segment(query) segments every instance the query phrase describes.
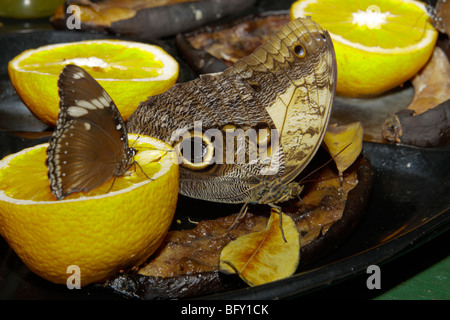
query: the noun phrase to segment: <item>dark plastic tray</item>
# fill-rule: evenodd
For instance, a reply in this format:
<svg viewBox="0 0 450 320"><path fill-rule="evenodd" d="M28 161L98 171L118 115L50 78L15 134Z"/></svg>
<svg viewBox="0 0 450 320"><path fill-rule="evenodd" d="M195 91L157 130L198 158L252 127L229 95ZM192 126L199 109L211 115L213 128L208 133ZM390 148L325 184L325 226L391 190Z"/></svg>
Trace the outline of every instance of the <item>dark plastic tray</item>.
<svg viewBox="0 0 450 320"><path fill-rule="evenodd" d="M365 142L363 152L370 161L374 171L374 183L372 196L364 220L355 233L343 246L308 270L283 280L259 286L201 298L226 299L256 299L293 298L348 279L363 272L371 264L383 264L449 230L450 226L450 149L424 149ZM49 43L107 37L103 35L71 32L42 31L28 33L0 35L0 47L9 49L0 51L0 153L1 157L32 145L46 141L46 137L30 140L21 138L6 131L44 131L47 127L32 116L14 92L7 74L7 62L21 51ZM104 291L95 286L70 291L65 286L55 285L31 273L4 241L0 237L0 299L121 298L113 293ZM186 81L193 77L192 71L180 61L182 65L181 81ZM172 54L176 55L176 51L170 41L161 43Z"/></svg>

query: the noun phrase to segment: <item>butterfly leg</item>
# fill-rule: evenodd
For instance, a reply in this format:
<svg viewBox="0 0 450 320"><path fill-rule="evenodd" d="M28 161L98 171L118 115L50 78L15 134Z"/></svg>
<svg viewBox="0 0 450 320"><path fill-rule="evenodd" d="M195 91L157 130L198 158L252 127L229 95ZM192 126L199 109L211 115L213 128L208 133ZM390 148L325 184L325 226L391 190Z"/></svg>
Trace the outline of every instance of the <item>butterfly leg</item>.
<svg viewBox="0 0 450 320"><path fill-rule="evenodd" d="M344 192L343 191L343 186L344 180L343 173L341 172L339 172L339 183L338 194L339 196L343 196Z"/></svg>
<svg viewBox="0 0 450 320"><path fill-rule="evenodd" d="M135 168L137 167L135 166L139 167L142 172L149 180L154 180L150 178L145 172L142 168L137 161L134 161L132 165L134 164Z"/></svg>
<svg viewBox="0 0 450 320"><path fill-rule="evenodd" d="M142 168L137 161L133 161L133 163L132 163L126 168L125 172L128 171L133 165L135 168L135 172L136 170L136 166L139 167L142 172L149 180L153 180L148 176ZM112 189L114 185L115 181L117 177L117 175L114 175L114 178L112 183L110 187L107 192L107 193L111 192Z"/></svg>
<svg viewBox="0 0 450 320"><path fill-rule="evenodd" d="M298 199L300 203L304 213L306 214L307 212L307 210L304 204L304 202L303 202L301 197L299 196L301 195L298 195Z"/></svg>
<svg viewBox="0 0 450 320"><path fill-rule="evenodd" d="M117 177L118 176L114 176L113 181L110 187L106 193L109 193L112 189L114 184Z"/></svg>
<svg viewBox="0 0 450 320"><path fill-rule="evenodd" d="M278 213L280 217L280 223L279 225L284 242L288 242L287 241L285 237L284 232L282 225L282 208L279 206L272 203L271 203L268 205L278 211Z"/></svg>
<svg viewBox="0 0 450 320"><path fill-rule="evenodd" d="M228 231L234 228L237 222L243 218L244 218L247 213L248 209L248 203L244 203L244 204L241 209L239 213L233 223L228 229Z"/></svg>

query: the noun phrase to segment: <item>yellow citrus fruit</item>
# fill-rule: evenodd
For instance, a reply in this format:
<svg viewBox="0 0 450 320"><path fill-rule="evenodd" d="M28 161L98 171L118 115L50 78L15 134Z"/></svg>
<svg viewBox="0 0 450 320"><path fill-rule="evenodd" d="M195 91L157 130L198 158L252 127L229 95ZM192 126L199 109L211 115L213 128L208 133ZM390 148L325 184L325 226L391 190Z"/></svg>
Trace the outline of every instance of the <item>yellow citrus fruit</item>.
<svg viewBox="0 0 450 320"><path fill-rule="evenodd" d="M428 21L425 5L419 1L405 0L299 0L291 5L291 19L299 17L309 16L330 33L335 48L338 68L337 89L337 94L350 97L358 97L378 95L400 85L414 76L426 63L432 54L437 39L438 33Z"/></svg>
<svg viewBox="0 0 450 320"><path fill-rule="evenodd" d="M66 284L69 276L68 268L74 266L78 267L82 286L105 279L121 270L125 270L141 264L157 249L171 225L176 206L178 191L178 165L172 148L162 141L146 136L129 134L130 144L138 150L135 159L139 165L131 168L122 176L108 181L101 186L89 192L75 193L60 201L56 200L51 192L45 163L48 144L42 144L5 157L0 163L0 233L31 271L54 283Z"/></svg>
<svg viewBox="0 0 450 320"><path fill-rule="evenodd" d="M59 75L65 65L70 64L75 64L83 68L98 81L113 99L125 121L134 111L140 102L145 100L150 96L159 94L167 90L178 80L179 66L176 60L159 46L130 41L114 40L91 40L50 45L24 51L9 62L8 67L9 76L14 87L19 96L32 113L45 123L54 126L58 117L59 105L59 98L57 84Z"/></svg>

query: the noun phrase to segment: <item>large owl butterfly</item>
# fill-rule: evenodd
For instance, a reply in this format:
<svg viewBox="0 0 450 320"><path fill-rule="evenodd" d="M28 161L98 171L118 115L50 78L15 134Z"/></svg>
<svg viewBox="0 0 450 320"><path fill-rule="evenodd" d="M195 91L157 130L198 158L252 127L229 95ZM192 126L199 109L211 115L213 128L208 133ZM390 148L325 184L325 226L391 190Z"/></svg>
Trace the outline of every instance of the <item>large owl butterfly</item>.
<svg viewBox="0 0 450 320"><path fill-rule="evenodd" d="M211 201L227 203L246 203L275 204L298 196L302 187L294 180L310 161L320 146L328 123L335 92L336 78L336 58L330 35L316 23L307 18L299 18L288 23L272 35L270 39L252 53L221 73L205 74L189 82L177 84L166 92L142 102L127 123L129 131L153 136L172 144L177 151L191 145L191 152L178 152L182 160L180 170L180 193L187 196ZM227 143L230 132L235 133L235 147L239 141L247 143L247 148L236 147L230 155ZM252 150L265 150L267 157L252 158ZM249 139L249 132L256 132L255 139ZM252 161L237 161L239 157Z"/></svg>
<svg viewBox="0 0 450 320"><path fill-rule="evenodd" d="M60 99L60 108L56 128L51 138L47 152L48 175L52 192L59 201L71 193L82 191L89 191L99 186L111 178L121 176L130 166L133 162L135 150L129 147L126 127L118 110L113 101L101 86L83 69L74 65L67 65L61 72L58 83Z"/></svg>

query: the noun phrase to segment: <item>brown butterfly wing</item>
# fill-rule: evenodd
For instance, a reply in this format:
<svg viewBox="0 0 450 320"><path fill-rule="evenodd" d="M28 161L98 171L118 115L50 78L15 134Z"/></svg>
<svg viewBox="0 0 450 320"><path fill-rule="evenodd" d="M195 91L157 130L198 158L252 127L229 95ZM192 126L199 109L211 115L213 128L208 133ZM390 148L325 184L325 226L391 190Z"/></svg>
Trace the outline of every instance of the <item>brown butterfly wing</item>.
<svg viewBox="0 0 450 320"><path fill-rule="evenodd" d="M333 45L329 34L316 23L309 19L296 19L280 28L268 41L258 48L250 55L242 59L226 72L233 71L241 75L259 89L261 96L271 97L270 102L264 105L274 122L279 132L280 140L284 153L286 166L283 173L282 182L287 183L293 180L306 166L319 148L329 120L335 92L337 67ZM264 86L263 82L279 85ZM271 81L265 80L270 76Z"/></svg>
<svg viewBox="0 0 450 320"><path fill-rule="evenodd" d="M111 99L101 86L84 70L74 65L68 65L62 71L58 82L60 99L60 110L56 128L50 140L50 144L47 150L47 158L48 174L52 191L57 199L61 199L74 192L83 191L88 191L102 184L112 177L122 175L129 163L133 153L129 151L126 129L119 112Z"/></svg>
<svg viewBox="0 0 450 320"><path fill-rule="evenodd" d="M163 94L153 97L142 103L128 121L129 131L155 136L170 143L172 133L183 128L191 129L195 121L200 121L205 129L216 128L220 130L228 124L246 130L260 128L274 129L279 137L277 145L270 145L270 162L251 164L216 163L202 170L196 170L180 167L180 193L191 197L220 202L258 202L270 186L275 189L292 181L306 166L319 148L328 123L335 90L336 78L336 64L333 46L329 34L308 18L293 20L278 31L264 44L258 48L250 55L238 61L231 67L221 73L204 75L190 82L176 85ZM276 202L277 193L269 201Z"/></svg>
<svg viewBox="0 0 450 320"><path fill-rule="evenodd" d="M436 29L437 29L441 32L450 35L450 0L438 0L434 8L431 8L431 14L432 22Z"/></svg>

